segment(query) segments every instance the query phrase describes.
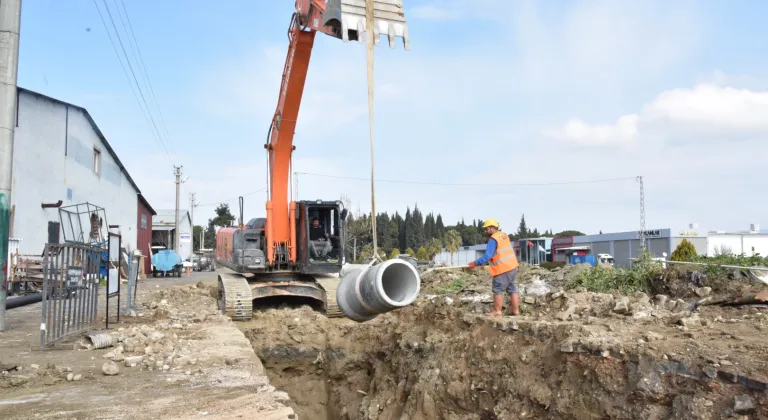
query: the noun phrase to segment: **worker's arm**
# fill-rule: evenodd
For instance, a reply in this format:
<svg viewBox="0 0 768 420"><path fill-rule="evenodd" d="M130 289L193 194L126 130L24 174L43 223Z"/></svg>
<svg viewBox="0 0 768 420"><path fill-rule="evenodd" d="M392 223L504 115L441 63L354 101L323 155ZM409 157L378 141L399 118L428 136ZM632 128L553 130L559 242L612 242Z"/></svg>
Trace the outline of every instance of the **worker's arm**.
<svg viewBox="0 0 768 420"><path fill-rule="evenodd" d="M477 265L482 265L488 262L492 258L496 251L497 244L496 239L490 238L487 243L486 251L484 255L473 262Z"/></svg>

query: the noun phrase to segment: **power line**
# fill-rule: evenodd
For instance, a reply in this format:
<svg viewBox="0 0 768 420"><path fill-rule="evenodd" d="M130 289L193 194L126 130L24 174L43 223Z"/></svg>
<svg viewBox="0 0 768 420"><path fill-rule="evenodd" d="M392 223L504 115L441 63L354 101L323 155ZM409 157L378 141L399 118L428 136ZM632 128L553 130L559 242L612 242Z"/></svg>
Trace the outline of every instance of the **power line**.
<svg viewBox="0 0 768 420"><path fill-rule="evenodd" d="M509 183L505 184L469 183L453 183L433 182L406 180L391 180L377 179L376 182L390 183L407 184L446 186L497 187L543 186L581 184L621 181L628 180L635 180L637 177L620 177L618 178L612 178L591 180L575 181L552 182L534 183ZM345 179L363 181L370 181L370 178L353 177L345 176L339 176L320 174L301 172L297 172L297 174L305 175L338 179Z"/></svg>
<svg viewBox="0 0 768 420"><path fill-rule="evenodd" d="M168 150L162 142L157 131L152 131L152 126L149 118L147 112L141 105L139 98L133 85L123 62L123 60L119 53L116 45L107 26L106 22L97 4L96 0L92 0L102 22L111 44L126 77L128 81L135 99L152 133L155 140L160 146L164 157L169 164L171 163Z"/></svg>
<svg viewBox="0 0 768 420"><path fill-rule="evenodd" d="M163 116L159 102L156 97L152 83L145 65L141 51L137 41L127 9L123 0L120 0L125 17L128 24L128 30L125 31L130 34L129 43L132 37L138 57L138 61L145 77L151 95L157 109L160 121L165 131L166 137L171 146L172 150L175 150L175 146L172 140ZM114 0L119 14L120 12L120 8L117 4L117 0ZM123 23L124 29L126 25ZM122 14L121 16L121 22L122 20Z"/></svg>
<svg viewBox="0 0 768 420"><path fill-rule="evenodd" d="M197 205L197 207L209 206L214 205L225 203L229 203L228 202L239 198L240 197L246 197L266 190L266 188L263 188L235 197L224 200L213 201L208 203L200 204Z"/></svg>

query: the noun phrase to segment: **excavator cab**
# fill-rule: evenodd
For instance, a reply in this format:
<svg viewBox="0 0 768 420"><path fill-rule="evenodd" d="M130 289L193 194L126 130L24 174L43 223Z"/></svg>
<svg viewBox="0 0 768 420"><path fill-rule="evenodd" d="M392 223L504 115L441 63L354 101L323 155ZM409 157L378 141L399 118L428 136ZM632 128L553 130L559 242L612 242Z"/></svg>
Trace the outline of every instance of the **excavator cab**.
<svg viewBox="0 0 768 420"><path fill-rule="evenodd" d="M297 261L300 271L304 274L334 274L340 272L341 266L345 263L344 246L345 237L344 224L347 214L340 201L318 201L297 201L297 225L296 234L298 246Z"/></svg>

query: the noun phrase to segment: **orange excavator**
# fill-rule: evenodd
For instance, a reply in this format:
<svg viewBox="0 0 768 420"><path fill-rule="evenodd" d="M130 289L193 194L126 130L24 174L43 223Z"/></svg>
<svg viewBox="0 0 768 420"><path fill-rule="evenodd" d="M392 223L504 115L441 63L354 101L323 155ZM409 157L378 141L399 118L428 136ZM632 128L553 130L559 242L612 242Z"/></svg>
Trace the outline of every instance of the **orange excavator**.
<svg viewBox="0 0 768 420"><path fill-rule="evenodd" d="M300 297L318 302L329 316L342 316L334 300L340 272L345 263L344 246L345 241L344 220L348 214L341 201L289 201L289 192L292 155L295 149L293 139L316 33L320 32L345 41L356 40L362 43L366 29L366 0L296 0L288 31L289 46L281 83L277 108L270 124L266 144L268 168L266 218L256 218L244 223L242 197L240 201L240 220L238 226L219 229L216 239L216 264L231 269L233 273L221 273L218 277L220 310L235 321L251 319L254 302L270 298ZM374 2L374 42L379 45L380 34L388 35L390 47L394 49L396 37L402 38L405 50L409 49L408 31L401 0L378 0Z"/></svg>

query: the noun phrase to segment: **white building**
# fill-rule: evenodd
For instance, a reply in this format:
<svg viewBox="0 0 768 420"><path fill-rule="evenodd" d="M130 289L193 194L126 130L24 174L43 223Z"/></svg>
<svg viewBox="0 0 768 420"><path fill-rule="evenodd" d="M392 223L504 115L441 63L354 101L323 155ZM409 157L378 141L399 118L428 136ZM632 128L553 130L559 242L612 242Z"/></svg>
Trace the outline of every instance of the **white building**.
<svg viewBox="0 0 768 420"><path fill-rule="evenodd" d="M45 245L50 239L69 240L81 230L66 221L69 229L63 229L60 209L83 203L89 203L104 208L103 233L105 237L107 225L119 225L123 247L136 249L138 232L137 227L139 208L146 200L139 200L141 192L86 109L18 87L18 104L13 153L13 181L11 202L12 210L11 236L20 239L19 254L42 255ZM85 222L83 227L87 236L90 226Z"/></svg>
<svg viewBox="0 0 768 420"><path fill-rule="evenodd" d="M438 264L444 264L448 266L459 266L466 265L480 257L485 253L486 247L485 243L480 245L466 246L459 247L459 250L452 255L445 248L439 253L434 256L433 261Z"/></svg>
<svg viewBox="0 0 768 420"><path fill-rule="evenodd" d="M707 256L711 257L723 254L729 254L750 256L757 254L764 256L768 255L768 233L761 232L758 225L752 224L749 231L739 232L712 231L708 233L707 240Z"/></svg>
<svg viewBox="0 0 768 420"><path fill-rule="evenodd" d="M152 246L164 246L170 249L175 249L175 210L157 210L157 214L152 219ZM191 218L188 211L180 209L179 214L180 219L179 224L179 253L183 261L191 261L192 253L192 231Z"/></svg>

